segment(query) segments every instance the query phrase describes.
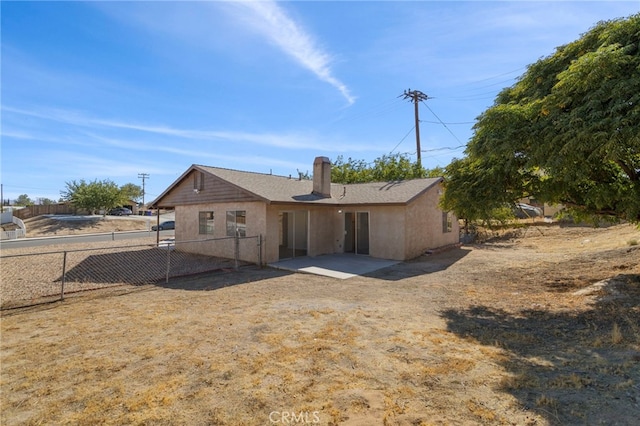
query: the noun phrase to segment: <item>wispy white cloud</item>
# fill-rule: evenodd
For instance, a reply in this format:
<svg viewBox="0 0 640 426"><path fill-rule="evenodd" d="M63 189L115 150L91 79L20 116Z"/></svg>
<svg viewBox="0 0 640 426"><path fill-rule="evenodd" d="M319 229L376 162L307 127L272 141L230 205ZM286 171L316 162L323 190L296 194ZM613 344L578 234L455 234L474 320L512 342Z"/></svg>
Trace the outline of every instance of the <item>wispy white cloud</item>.
<svg viewBox="0 0 640 426"><path fill-rule="evenodd" d="M260 39L270 42L299 65L312 73L320 80L337 89L350 106L357 100L347 85L335 76L332 66L334 58L317 40L305 26L291 16L284 7L274 0L232 0L234 1L196 2L187 7L181 2L166 2L160 7L148 7L142 2L140 6L128 5L127 13L123 14L121 9L106 2L96 2L94 6L115 19L129 23L153 33L170 35L171 39L178 40L200 49L223 50L229 48L229 38L235 41L230 45L247 47L247 34L258 34ZM211 31L213 26L219 31ZM222 32L227 37L219 37Z"/></svg>
<svg viewBox="0 0 640 426"><path fill-rule="evenodd" d="M272 133L256 133L228 130L203 130L178 128L162 125L140 123L89 117L74 111L58 109L24 109L7 106L2 106L2 111L39 118L91 129L104 128L121 129L182 139L201 141L219 141L254 144L278 148L289 149L344 152L349 151L366 151L371 149L371 144L350 144L344 143L328 144L325 138L317 138L312 135L291 132L282 134ZM32 137L25 133L19 133L22 138ZM157 145L147 147L149 149L157 149ZM18 130L12 132L18 134Z"/></svg>
<svg viewBox="0 0 640 426"><path fill-rule="evenodd" d="M209 151L197 148L189 149L170 146L147 143L118 138L109 138L94 134L87 134L92 138L110 146L122 149L141 151L152 151L180 156L187 158L197 158L199 164L210 164L205 161L214 161L214 164L242 164L244 168L248 165L254 165L262 167L266 164L273 167L291 170L298 169L304 169L310 165L302 165L296 162L284 160L280 157L270 157L268 158L263 155L248 155L244 152L237 155L231 155L225 154L215 151Z"/></svg>
<svg viewBox="0 0 640 426"><path fill-rule="evenodd" d="M78 178L86 178L107 176L111 179L124 178L129 178L137 175L140 171L140 164L123 162L119 159L105 158L99 155L86 154L70 151L60 151L56 154L64 159L65 164L73 164L73 174ZM167 172L158 167L150 167L145 164L145 171L151 173L158 174L162 171Z"/></svg>
<svg viewBox="0 0 640 426"><path fill-rule="evenodd" d="M249 1L237 1L236 4L242 6L238 19L246 22L248 27L264 36L303 67L311 71L321 80L335 87L350 104L355 103L355 98L345 84L335 77L331 66L332 56L322 49L305 28L291 18L282 7L272 0L262 1Z"/></svg>

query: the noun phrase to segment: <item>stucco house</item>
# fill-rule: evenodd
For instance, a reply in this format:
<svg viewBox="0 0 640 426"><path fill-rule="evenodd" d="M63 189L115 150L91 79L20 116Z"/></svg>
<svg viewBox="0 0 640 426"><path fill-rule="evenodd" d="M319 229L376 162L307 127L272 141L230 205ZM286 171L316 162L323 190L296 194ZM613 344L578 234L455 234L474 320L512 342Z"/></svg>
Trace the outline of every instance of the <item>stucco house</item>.
<svg viewBox="0 0 640 426"><path fill-rule="evenodd" d="M263 240L261 258L266 263L301 256L314 256L339 253L352 253L386 259L405 260L417 257L427 250L457 243L459 236L458 222L451 213L443 212L438 205L442 190L442 178L430 178L401 181L354 184L335 184L330 182L331 164L327 157L317 157L313 164L313 180L287 177L198 165L193 165L187 170L150 205L156 208L175 208L176 242L232 236L237 233L247 237L260 235ZM206 254L233 258L234 254L230 244L207 245ZM240 253L242 260L255 261L256 253ZM188 251L203 252L204 248L187 244Z"/></svg>

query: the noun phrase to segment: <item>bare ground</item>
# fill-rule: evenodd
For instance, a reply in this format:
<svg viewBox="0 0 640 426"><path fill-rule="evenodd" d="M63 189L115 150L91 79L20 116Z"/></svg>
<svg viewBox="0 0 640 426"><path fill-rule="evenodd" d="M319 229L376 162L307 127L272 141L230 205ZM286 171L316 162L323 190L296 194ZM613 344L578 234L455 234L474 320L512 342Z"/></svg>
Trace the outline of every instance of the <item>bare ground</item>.
<svg viewBox="0 0 640 426"><path fill-rule="evenodd" d="M117 232L122 231L148 230L150 220L152 225L155 224L155 217L146 220L143 218L133 218L102 216L82 217L71 220L63 220L42 216L38 216L24 220L25 226L27 230L27 237L59 236L92 233Z"/></svg>
<svg viewBox="0 0 640 426"><path fill-rule="evenodd" d="M513 229L486 242L424 257L364 276L345 280L256 268L192 277L157 286L129 287L86 294L60 303L3 312L1 320L1 423L6 425L51 423L268 425L273 424L415 425L426 424L635 424L640 416L640 245L640 232L628 224L596 229L553 225Z"/></svg>

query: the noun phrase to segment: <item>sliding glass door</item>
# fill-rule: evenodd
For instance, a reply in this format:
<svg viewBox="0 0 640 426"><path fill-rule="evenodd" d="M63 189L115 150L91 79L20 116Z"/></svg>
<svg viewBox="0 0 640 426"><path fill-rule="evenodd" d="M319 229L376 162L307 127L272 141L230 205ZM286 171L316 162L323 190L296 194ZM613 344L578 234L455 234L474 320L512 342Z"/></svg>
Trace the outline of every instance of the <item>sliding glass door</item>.
<svg viewBox="0 0 640 426"><path fill-rule="evenodd" d="M308 236L308 211L287 211L279 213L279 259L286 259L303 256L307 256Z"/></svg>
<svg viewBox="0 0 640 426"><path fill-rule="evenodd" d="M344 252L368 255L369 253L369 212L344 212L345 224L344 234L345 238L344 243Z"/></svg>

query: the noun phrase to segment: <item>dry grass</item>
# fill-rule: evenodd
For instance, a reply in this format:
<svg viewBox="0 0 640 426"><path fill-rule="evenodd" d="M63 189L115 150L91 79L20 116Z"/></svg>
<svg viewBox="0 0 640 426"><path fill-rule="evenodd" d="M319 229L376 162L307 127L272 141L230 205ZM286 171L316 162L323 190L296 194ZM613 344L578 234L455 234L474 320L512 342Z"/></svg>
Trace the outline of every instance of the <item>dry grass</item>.
<svg viewBox="0 0 640 426"><path fill-rule="evenodd" d="M620 328L617 323L614 323L613 328L611 334L611 342L613 345L617 345L622 343L624 339L621 331Z"/></svg>
<svg viewBox="0 0 640 426"><path fill-rule="evenodd" d="M316 420L322 425L516 424L632 424L640 415L640 272L639 249L625 243L639 234L635 228L621 226L601 229L547 227L483 244L421 258L367 276L344 280L255 269L196 276L165 286L124 287L70 298L64 302L1 313L1 424L30 424L178 424L267 425L273 412L300 420ZM615 276L616 280L592 295L574 295L575 290Z"/></svg>
<svg viewBox="0 0 640 426"><path fill-rule="evenodd" d="M27 237L63 236L68 235L79 235L87 233L96 233L145 230L149 230L151 225L155 224L156 217L148 218L131 218L104 216L96 216L81 220L80 219L70 220L60 220L43 216L38 216L24 220L27 231Z"/></svg>

